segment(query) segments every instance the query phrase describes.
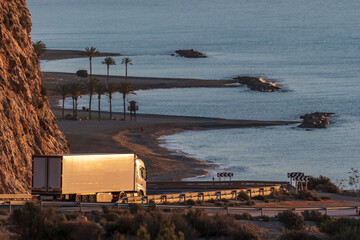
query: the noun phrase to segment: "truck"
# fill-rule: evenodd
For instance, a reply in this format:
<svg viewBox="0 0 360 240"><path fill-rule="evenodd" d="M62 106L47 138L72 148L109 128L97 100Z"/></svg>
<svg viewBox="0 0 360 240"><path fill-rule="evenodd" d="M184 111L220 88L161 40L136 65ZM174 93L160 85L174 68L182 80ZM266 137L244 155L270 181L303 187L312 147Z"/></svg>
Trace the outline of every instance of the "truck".
<svg viewBox="0 0 360 240"><path fill-rule="evenodd" d="M147 172L144 162L137 158L136 154L64 154L60 155L34 155L32 158L32 194L38 198L44 200L64 200L82 202L107 202L116 201L126 196L135 196L146 195L146 186Z"/></svg>

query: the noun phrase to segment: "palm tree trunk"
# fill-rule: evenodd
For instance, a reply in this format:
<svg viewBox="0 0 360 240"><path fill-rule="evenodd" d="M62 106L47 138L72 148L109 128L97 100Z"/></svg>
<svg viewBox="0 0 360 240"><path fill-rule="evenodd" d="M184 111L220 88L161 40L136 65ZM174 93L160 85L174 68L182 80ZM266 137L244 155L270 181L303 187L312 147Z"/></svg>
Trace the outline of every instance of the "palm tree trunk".
<svg viewBox="0 0 360 240"><path fill-rule="evenodd" d="M100 105L101 95L99 95L98 100L98 117L100 122L100 115L101 117L100 112Z"/></svg>
<svg viewBox="0 0 360 240"><path fill-rule="evenodd" d="M92 93L90 93L89 104L89 118L91 121L91 109L92 97Z"/></svg>
<svg viewBox="0 0 360 240"><path fill-rule="evenodd" d="M113 96L109 95L110 109L110 120L112 120L112 97Z"/></svg>
<svg viewBox="0 0 360 240"><path fill-rule="evenodd" d="M107 87L109 83L109 64L107 67Z"/></svg>
<svg viewBox="0 0 360 240"><path fill-rule="evenodd" d="M73 117L75 113L75 99L73 96L72 98L73 112Z"/></svg>
<svg viewBox="0 0 360 240"><path fill-rule="evenodd" d="M89 60L90 64L90 80L92 77L92 59L90 56Z"/></svg>
<svg viewBox="0 0 360 240"><path fill-rule="evenodd" d="M64 118L64 108L65 96L63 96L62 109L62 118Z"/></svg>
<svg viewBox="0 0 360 240"><path fill-rule="evenodd" d="M125 71L126 75L126 82L127 80L127 63L125 63L125 67L126 73Z"/></svg>
<svg viewBox="0 0 360 240"><path fill-rule="evenodd" d="M75 118L77 118L77 103L78 99L76 96L75 101Z"/></svg>
<svg viewBox="0 0 360 240"><path fill-rule="evenodd" d="M126 119L125 110L125 97L127 96L123 95L123 109L124 121Z"/></svg>

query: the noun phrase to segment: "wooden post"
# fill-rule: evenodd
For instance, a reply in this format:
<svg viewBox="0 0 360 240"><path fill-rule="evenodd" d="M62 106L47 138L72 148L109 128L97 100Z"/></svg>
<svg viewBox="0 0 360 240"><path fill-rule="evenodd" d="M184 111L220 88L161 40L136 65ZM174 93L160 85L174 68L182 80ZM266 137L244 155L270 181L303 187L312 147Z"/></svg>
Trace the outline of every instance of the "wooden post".
<svg viewBox="0 0 360 240"><path fill-rule="evenodd" d="M290 180L292 187L293 185L293 180L290 176Z"/></svg>
<svg viewBox="0 0 360 240"><path fill-rule="evenodd" d="M295 185L296 183L296 188L295 186L296 190L296 195L298 192L298 182L297 179Z"/></svg>
<svg viewBox="0 0 360 240"><path fill-rule="evenodd" d="M306 181L305 190L308 190L308 181Z"/></svg>

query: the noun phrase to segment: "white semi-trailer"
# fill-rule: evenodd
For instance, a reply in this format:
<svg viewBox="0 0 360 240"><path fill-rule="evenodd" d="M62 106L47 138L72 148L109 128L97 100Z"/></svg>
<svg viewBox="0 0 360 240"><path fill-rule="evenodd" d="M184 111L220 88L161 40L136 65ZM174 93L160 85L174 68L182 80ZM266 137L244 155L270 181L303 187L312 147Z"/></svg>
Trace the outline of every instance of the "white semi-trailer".
<svg viewBox="0 0 360 240"><path fill-rule="evenodd" d="M41 199L54 200L63 200L91 202L105 202L116 201L120 198L126 195L146 195L146 169L144 163L134 154L71 154L67 155L37 155L33 156L32 181L32 194L40 196Z"/></svg>

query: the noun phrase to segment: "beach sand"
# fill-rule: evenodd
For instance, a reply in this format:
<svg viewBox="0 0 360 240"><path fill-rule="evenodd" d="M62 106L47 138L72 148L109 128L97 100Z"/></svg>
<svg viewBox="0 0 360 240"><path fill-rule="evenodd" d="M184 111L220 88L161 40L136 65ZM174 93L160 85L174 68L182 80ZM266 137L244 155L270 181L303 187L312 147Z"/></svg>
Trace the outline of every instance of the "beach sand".
<svg viewBox="0 0 360 240"><path fill-rule="evenodd" d="M120 113L113 114L114 120L109 120L109 112L102 112L101 121L97 120L99 114L95 111L91 112L94 120L86 120L88 113L87 111L78 110L78 116L83 120L75 120L61 119L61 108L58 106L60 97L54 89L57 83L61 83L74 81L78 81L78 77L74 74L68 73L44 73L45 79L44 83L48 93L49 102L58 122L59 127L66 136L72 153L136 153L145 163L149 171L150 180L157 181L172 181L206 174L207 170L216 166L200 159L196 159L188 156L178 154L160 146L158 138L162 136L189 130L204 130L230 128L253 127L276 125L285 125L295 123L287 121L263 121L241 120L231 120L211 118L176 116L145 114L138 114L136 121L130 121L129 115L126 116L126 121L122 120L124 114ZM147 78L137 77L129 77L128 81L137 89L162 88L187 87L227 87L225 85L234 81L225 81L190 79ZM111 76L109 81L120 82L125 77ZM102 81L106 81L106 76L102 75L93 75ZM66 110L65 114L72 114L72 110Z"/></svg>

